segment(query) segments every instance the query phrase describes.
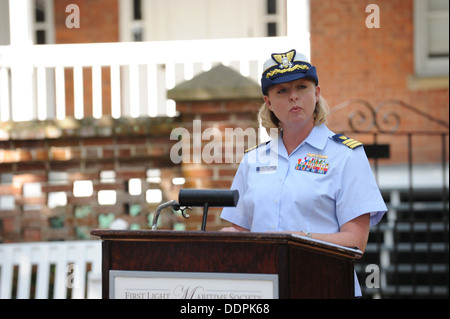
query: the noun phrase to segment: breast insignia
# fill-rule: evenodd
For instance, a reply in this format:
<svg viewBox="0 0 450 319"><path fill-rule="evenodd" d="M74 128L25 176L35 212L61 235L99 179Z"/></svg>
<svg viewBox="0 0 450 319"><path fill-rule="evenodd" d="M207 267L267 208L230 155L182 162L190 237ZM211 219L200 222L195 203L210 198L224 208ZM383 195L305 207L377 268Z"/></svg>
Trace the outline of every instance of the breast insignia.
<svg viewBox="0 0 450 319"><path fill-rule="evenodd" d="M360 142L350 138L342 134L337 134L332 137L335 141L336 141L343 144L352 149L354 149L360 146L363 146L363 143Z"/></svg>

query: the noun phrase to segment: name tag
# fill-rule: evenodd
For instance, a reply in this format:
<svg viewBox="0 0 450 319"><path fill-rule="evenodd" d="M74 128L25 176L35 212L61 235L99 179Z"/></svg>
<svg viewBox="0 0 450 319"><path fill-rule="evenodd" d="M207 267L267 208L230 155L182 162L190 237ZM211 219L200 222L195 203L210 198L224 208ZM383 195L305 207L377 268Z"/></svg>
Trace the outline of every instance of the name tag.
<svg viewBox="0 0 450 319"><path fill-rule="evenodd" d="M256 167L256 172L261 173L273 172L277 170L277 166L262 166L260 167Z"/></svg>

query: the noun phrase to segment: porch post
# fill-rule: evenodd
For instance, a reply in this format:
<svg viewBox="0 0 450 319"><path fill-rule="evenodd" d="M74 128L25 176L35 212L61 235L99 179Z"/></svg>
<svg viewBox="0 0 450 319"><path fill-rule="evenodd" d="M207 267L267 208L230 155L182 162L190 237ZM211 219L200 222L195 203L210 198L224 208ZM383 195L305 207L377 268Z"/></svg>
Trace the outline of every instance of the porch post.
<svg viewBox="0 0 450 319"><path fill-rule="evenodd" d="M307 52L302 52L310 58L310 0L287 0L286 6L287 18L287 36L293 39L294 44L299 41L304 41L306 36L307 38L304 44L308 46Z"/></svg>
<svg viewBox="0 0 450 319"><path fill-rule="evenodd" d="M31 0L9 0L10 34L10 40L12 52L11 61L11 87L12 121L24 121L36 118L33 83L33 66L30 54L33 43L33 27L32 29L33 6Z"/></svg>

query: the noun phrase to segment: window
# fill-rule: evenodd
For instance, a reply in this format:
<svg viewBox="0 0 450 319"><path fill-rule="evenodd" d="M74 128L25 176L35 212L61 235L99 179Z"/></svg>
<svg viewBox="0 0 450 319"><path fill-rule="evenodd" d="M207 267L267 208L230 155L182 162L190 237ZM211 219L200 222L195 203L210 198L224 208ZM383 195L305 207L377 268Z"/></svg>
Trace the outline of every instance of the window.
<svg viewBox="0 0 450 319"><path fill-rule="evenodd" d="M98 203L101 205L112 205L116 204L117 200L117 194L115 190L101 190L99 191L98 192Z"/></svg>
<svg viewBox="0 0 450 319"><path fill-rule="evenodd" d="M48 192L47 206L51 209L55 208L59 206L66 206L68 201L67 200L67 196L66 192L50 192L49 194Z"/></svg>
<svg viewBox="0 0 450 319"><path fill-rule="evenodd" d="M74 181L73 186L73 195L76 197L88 197L92 196L93 192L93 185L92 181L86 180L81 180L79 181Z"/></svg>
<svg viewBox="0 0 450 319"><path fill-rule="evenodd" d="M269 22L267 25L267 36L271 37L276 36L277 36L277 24L274 22Z"/></svg>
<svg viewBox="0 0 450 319"><path fill-rule="evenodd" d="M267 14L276 14L277 12L276 0L267 0Z"/></svg>
<svg viewBox="0 0 450 319"><path fill-rule="evenodd" d="M0 211L3 210L11 210L15 209L15 196L11 194L8 192L3 191L0 195ZM12 184L13 174L5 173L4 174L0 174L0 185L7 185L12 186Z"/></svg>
<svg viewBox="0 0 450 319"><path fill-rule="evenodd" d="M142 0L133 0L133 17L132 22L133 20L132 29L133 37L133 41L143 41L143 25L142 4Z"/></svg>
<svg viewBox="0 0 450 319"><path fill-rule="evenodd" d="M142 193L142 183L141 179L137 178L133 178L128 181L128 190L129 194L134 196L139 195Z"/></svg>
<svg viewBox="0 0 450 319"><path fill-rule="evenodd" d="M416 75L424 77L429 76L448 76L449 72L449 0L414 0L414 31L415 69Z"/></svg>
<svg viewBox="0 0 450 319"><path fill-rule="evenodd" d="M265 17L266 21L266 32L265 36L271 37L284 35L287 32L281 28L285 25L285 13L284 15L286 3L287 2L278 0L267 0L266 7L266 13Z"/></svg>
<svg viewBox="0 0 450 319"><path fill-rule="evenodd" d="M34 44L45 44L54 43L54 35L53 12L53 0L34 0Z"/></svg>
<svg viewBox="0 0 450 319"><path fill-rule="evenodd" d="M146 202L152 204L158 204L162 202L162 191L159 189L148 189L146 192Z"/></svg>

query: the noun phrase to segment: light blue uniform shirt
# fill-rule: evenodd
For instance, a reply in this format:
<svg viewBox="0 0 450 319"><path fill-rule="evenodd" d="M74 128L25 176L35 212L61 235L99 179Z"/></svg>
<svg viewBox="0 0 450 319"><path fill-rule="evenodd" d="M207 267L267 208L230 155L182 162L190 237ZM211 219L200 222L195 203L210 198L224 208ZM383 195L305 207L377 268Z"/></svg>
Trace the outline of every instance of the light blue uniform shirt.
<svg viewBox="0 0 450 319"><path fill-rule="evenodd" d="M289 156L279 134L278 138L245 154L237 172L231 188L239 191L239 200L236 207L224 207L221 218L254 232L277 231L308 231L312 233L337 233L344 224L363 214L370 213L370 226L376 225L380 221L387 209L376 182L363 147L359 147L352 149L332 138L335 134L323 124L313 128L310 134ZM360 296L360 288L355 275L355 294Z"/></svg>

